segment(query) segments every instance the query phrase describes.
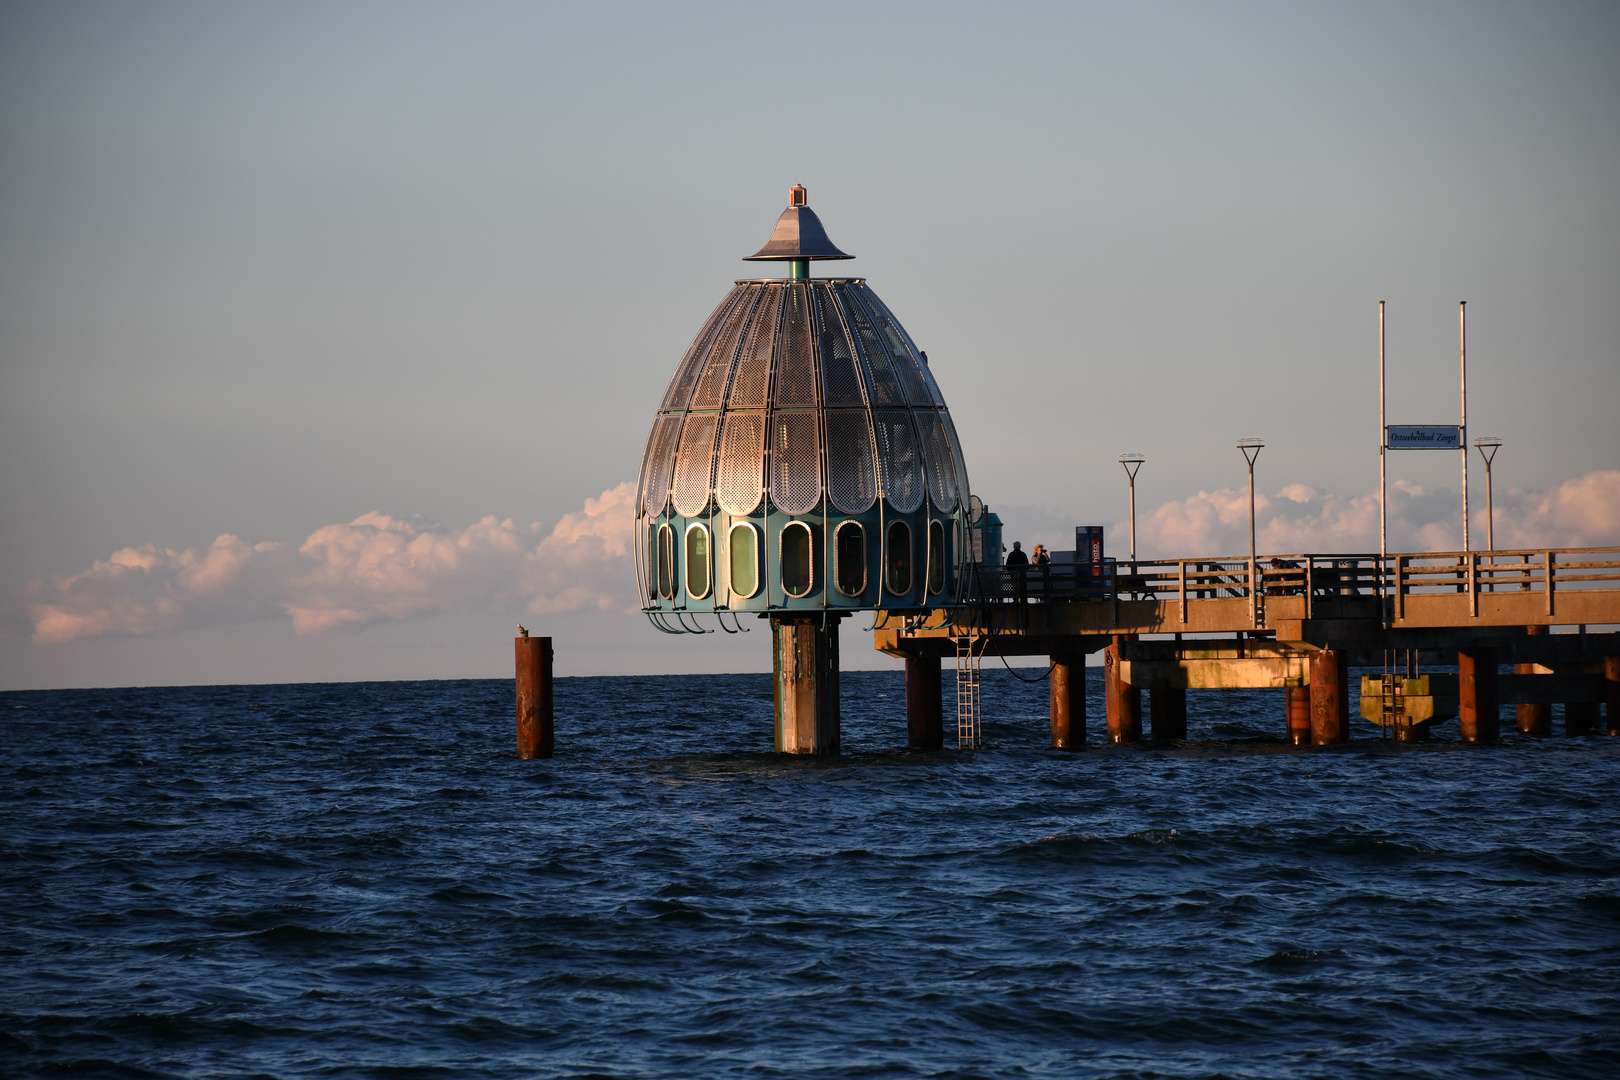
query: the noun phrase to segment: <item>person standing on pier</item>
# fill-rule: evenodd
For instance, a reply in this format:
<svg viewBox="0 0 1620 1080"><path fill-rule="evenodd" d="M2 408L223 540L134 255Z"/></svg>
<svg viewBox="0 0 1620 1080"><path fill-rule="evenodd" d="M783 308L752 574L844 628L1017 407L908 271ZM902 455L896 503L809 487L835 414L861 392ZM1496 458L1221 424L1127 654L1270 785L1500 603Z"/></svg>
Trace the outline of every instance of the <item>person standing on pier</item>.
<svg viewBox="0 0 1620 1080"><path fill-rule="evenodd" d="M1010 567L1023 567L1029 565L1029 556L1021 550L1021 541L1014 541L1012 550L1006 557L1005 564Z"/></svg>

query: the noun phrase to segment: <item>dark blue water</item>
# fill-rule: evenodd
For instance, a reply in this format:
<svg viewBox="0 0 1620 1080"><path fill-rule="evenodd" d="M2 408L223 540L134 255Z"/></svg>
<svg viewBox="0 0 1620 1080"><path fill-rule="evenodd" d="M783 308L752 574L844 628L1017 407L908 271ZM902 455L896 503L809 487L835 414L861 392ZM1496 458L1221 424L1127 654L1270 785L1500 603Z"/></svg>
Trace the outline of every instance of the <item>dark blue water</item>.
<svg viewBox="0 0 1620 1080"><path fill-rule="evenodd" d="M1496 748L1381 743L1364 724L1353 746L1298 753L1268 741L1282 730L1280 691L1190 694L1191 745L1175 750L1046 751L1045 690L996 671L986 677L987 751L906 755L898 673L845 673L844 757L792 760L771 754L769 676L571 679L557 684L559 758L515 760L510 682L444 682L9 693L0 699L0 1072L7 1076L640 1077L1436 1076L1620 1076L1620 739L1507 740Z"/></svg>

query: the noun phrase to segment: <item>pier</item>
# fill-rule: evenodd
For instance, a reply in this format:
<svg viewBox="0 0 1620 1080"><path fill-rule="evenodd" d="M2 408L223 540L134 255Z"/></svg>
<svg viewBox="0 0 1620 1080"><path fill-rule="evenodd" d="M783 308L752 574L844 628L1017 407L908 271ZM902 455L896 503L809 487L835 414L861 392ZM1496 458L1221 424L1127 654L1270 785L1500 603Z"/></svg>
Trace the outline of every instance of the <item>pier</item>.
<svg viewBox="0 0 1620 1080"><path fill-rule="evenodd" d="M922 614L879 613L873 625L877 650L907 660L908 730L923 730L943 719L910 712L936 709L940 695L910 682L939 677L919 661L954 659L959 683L977 687L978 664L985 656L1046 656L1050 658L1052 746L1072 750L1085 744L1084 698L1075 669L1087 654L1104 652L1107 741L1114 743L1185 738L1186 691L1274 687L1287 691L1278 732L1297 745L1339 743L1349 738L1350 665L1378 667L1382 674L1363 678L1360 714L1399 740L1425 739L1434 725L1456 716L1465 742L1492 742L1498 737L1500 706L1515 704L1521 732L1551 734L1550 704L1564 704L1568 734L1620 733L1620 632L1586 633L1585 626L1620 625L1620 547L1367 555L1310 554L1119 561L1098 566L1081 561L975 569L963 605ZM977 742L977 694L958 692L958 746ZM1419 661L1457 664L1457 674L1419 674ZM1147 690L1149 725L1144 736L1140 697ZM1550 633L1553 626L1569 626L1574 633ZM1515 665L1515 674L1498 674L1503 664Z"/></svg>

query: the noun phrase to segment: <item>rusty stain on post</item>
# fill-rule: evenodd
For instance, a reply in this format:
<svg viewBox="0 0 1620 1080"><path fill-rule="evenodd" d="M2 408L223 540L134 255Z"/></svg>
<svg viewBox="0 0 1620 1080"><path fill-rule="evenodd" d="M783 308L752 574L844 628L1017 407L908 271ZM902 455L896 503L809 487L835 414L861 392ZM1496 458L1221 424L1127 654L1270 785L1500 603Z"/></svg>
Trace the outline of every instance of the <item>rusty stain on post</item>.
<svg viewBox="0 0 1620 1080"><path fill-rule="evenodd" d="M1458 710L1460 733L1463 741L1471 743L1495 743L1499 737L1500 723L1500 700L1496 650L1492 648L1465 648L1458 651Z"/></svg>
<svg viewBox="0 0 1620 1080"><path fill-rule="evenodd" d="M905 663L905 678L908 748L917 751L938 751L943 747L942 699L942 665L940 657L907 657Z"/></svg>

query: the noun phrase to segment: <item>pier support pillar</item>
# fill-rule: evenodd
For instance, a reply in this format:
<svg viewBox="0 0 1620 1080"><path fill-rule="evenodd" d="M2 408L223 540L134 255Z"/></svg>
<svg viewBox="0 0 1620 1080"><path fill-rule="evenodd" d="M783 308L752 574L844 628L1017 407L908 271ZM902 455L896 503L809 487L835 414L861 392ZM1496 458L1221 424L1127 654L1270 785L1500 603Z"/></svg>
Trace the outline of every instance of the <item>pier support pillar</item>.
<svg viewBox="0 0 1620 1080"><path fill-rule="evenodd" d="M1347 742L1349 738L1348 694L1348 679L1343 653L1335 650L1324 650L1312 655L1309 692L1310 697L1312 742L1317 745L1329 745Z"/></svg>
<svg viewBox="0 0 1620 1080"><path fill-rule="evenodd" d="M1140 690L1121 678L1120 662L1123 643L1130 638L1122 635L1114 637L1113 642L1104 651L1105 699L1108 742L1115 744L1135 743L1141 738Z"/></svg>
<svg viewBox="0 0 1620 1080"><path fill-rule="evenodd" d="M1186 691L1185 687L1149 690L1149 717L1151 739L1158 744L1187 739Z"/></svg>
<svg viewBox="0 0 1620 1080"><path fill-rule="evenodd" d="M838 617L817 615L805 617L773 617L775 750L787 753L835 755L840 752L840 730Z"/></svg>
<svg viewBox="0 0 1620 1080"><path fill-rule="evenodd" d="M1286 731L1289 742L1295 746L1308 745L1312 742L1310 686L1286 687Z"/></svg>
<svg viewBox="0 0 1620 1080"><path fill-rule="evenodd" d="M942 663L939 657L907 657L905 663L905 690L908 749L919 751L939 751L943 745L942 700Z"/></svg>
<svg viewBox="0 0 1620 1080"><path fill-rule="evenodd" d="M1540 738L1551 736L1552 730L1551 705L1546 703L1521 703L1516 706L1517 729L1520 733ZM1550 627L1533 625L1526 628L1527 636L1541 636L1550 633ZM1520 663L1515 668L1517 674L1526 675L1535 673L1535 664Z"/></svg>
<svg viewBox="0 0 1620 1080"><path fill-rule="evenodd" d="M1462 740L1468 743L1493 743L1498 740L1500 728L1500 705L1496 650L1491 648L1465 648L1458 651L1459 726Z"/></svg>
<svg viewBox="0 0 1620 1080"><path fill-rule="evenodd" d="M550 758L554 753L553 659L552 638L520 636L515 639L516 679L516 739L519 759Z"/></svg>
<svg viewBox="0 0 1620 1080"><path fill-rule="evenodd" d="M1604 659L1604 670L1606 694L1605 707L1605 728L1608 735L1620 735L1620 655L1607 655Z"/></svg>
<svg viewBox="0 0 1620 1080"><path fill-rule="evenodd" d="M1566 702L1564 704L1565 736L1576 737L1592 735L1598 732L1600 721L1599 713L1600 708L1597 702Z"/></svg>
<svg viewBox="0 0 1620 1080"><path fill-rule="evenodd" d="M1079 750L1086 746L1086 711L1084 653L1052 655L1049 679L1049 706L1051 745L1052 749Z"/></svg>

